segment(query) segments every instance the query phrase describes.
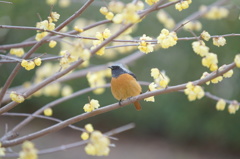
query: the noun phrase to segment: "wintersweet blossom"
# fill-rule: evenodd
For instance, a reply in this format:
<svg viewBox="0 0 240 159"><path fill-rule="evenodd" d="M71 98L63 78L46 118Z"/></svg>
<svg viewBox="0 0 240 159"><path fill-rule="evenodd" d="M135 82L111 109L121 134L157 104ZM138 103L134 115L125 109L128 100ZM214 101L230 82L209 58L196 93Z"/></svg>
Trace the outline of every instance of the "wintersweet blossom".
<svg viewBox="0 0 240 159"><path fill-rule="evenodd" d="M86 124L85 127L86 131L91 133L92 132L94 131L93 125L89 123L90 124Z"/></svg>
<svg viewBox="0 0 240 159"><path fill-rule="evenodd" d="M189 30L196 31L200 31L202 29L202 25L200 21L194 20L196 21L191 21L187 23L183 26L183 29L188 31Z"/></svg>
<svg viewBox="0 0 240 159"><path fill-rule="evenodd" d="M85 104L83 108L85 112L90 112L98 108L99 108L100 105L98 100L92 99L90 102L90 103Z"/></svg>
<svg viewBox="0 0 240 159"><path fill-rule="evenodd" d="M210 74L208 72L204 72L201 77L200 79L202 79L208 76ZM207 81L206 84L209 85L210 83L210 81Z"/></svg>
<svg viewBox="0 0 240 159"><path fill-rule="evenodd" d="M217 63L218 65L218 62L217 55L213 53L209 53L205 55L206 56L202 58L202 65L209 68L211 71L216 71L218 68Z"/></svg>
<svg viewBox="0 0 240 159"><path fill-rule="evenodd" d="M234 59L234 61L237 67L240 68L240 54L237 54Z"/></svg>
<svg viewBox="0 0 240 159"><path fill-rule="evenodd" d="M24 141L24 143L22 145L22 151L20 151L19 155L19 159L37 159L38 157L37 152L38 152L33 143L29 141Z"/></svg>
<svg viewBox="0 0 240 159"><path fill-rule="evenodd" d="M229 15L229 9L228 11L225 7L217 6L213 6L205 15L204 13L204 17L211 20L216 20L220 19L225 18ZM201 6L200 9L202 11L204 11L208 8L205 6Z"/></svg>
<svg viewBox="0 0 240 159"><path fill-rule="evenodd" d="M237 110L238 111L239 110L239 106L238 101L234 100L228 107L228 112L231 114L235 114Z"/></svg>
<svg viewBox="0 0 240 159"><path fill-rule="evenodd" d="M212 37L211 36L208 32L204 30L201 34L202 35L200 35L203 40L208 41L210 41L208 40Z"/></svg>
<svg viewBox="0 0 240 159"><path fill-rule="evenodd" d="M51 12L49 18L48 16L48 21L51 22L57 22L60 17L60 16L61 15L56 12Z"/></svg>
<svg viewBox="0 0 240 159"><path fill-rule="evenodd" d="M53 40L52 39L49 43L49 47L52 48L54 48L56 46L57 42Z"/></svg>
<svg viewBox="0 0 240 159"><path fill-rule="evenodd" d="M89 133L85 132L84 131L81 135L81 137L84 141L85 140L89 139Z"/></svg>
<svg viewBox="0 0 240 159"><path fill-rule="evenodd" d="M31 70L35 68L35 64L34 61L29 60L31 61L23 60L22 59L21 66L23 67L27 70L29 70L27 71Z"/></svg>
<svg viewBox="0 0 240 159"><path fill-rule="evenodd" d="M153 82L149 84L149 91L153 91L157 90L157 85ZM150 96L150 97L144 99L144 101L151 102L155 102L155 100L154 96Z"/></svg>
<svg viewBox="0 0 240 159"><path fill-rule="evenodd" d="M213 44L216 46L221 47L219 46L224 46L226 43L226 39L225 38L221 36L222 37L217 37L213 38Z"/></svg>
<svg viewBox="0 0 240 159"><path fill-rule="evenodd" d="M110 1L108 5L108 9L111 11L115 13L121 13L123 11L124 7L124 3L120 1Z"/></svg>
<svg viewBox="0 0 240 159"><path fill-rule="evenodd" d="M24 49L22 48L13 48L11 49L10 50L10 54L15 55L19 57L23 56L24 52Z"/></svg>
<svg viewBox="0 0 240 159"><path fill-rule="evenodd" d="M91 88L100 87L106 84L106 79L104 78L109 77L109 69L105 70L96 72L89 72L87 75L87 79ZM98 88L93 91L96 94L102 94L105 90L105 88Z"/></svg>
<svg viewBox="0 0 240 159"><path fill-rule="evenodd" d="M216 109L219 111L223 111L225 109L226 103L224 99L219 99L216 105Z"/></svg>
<svg viewBox="0 0 240 159"><path fill-rule="evenodd" d="M192 0L182 0L184 1L180 1L180 2L175 4L175 9L179 11L181 11L185 9L189 8L189 6L192 2Z"/></svg>
<svg viewBox="0 0 240 159"><path fill-rule="evenodd" d="M67 85L63 86L63 87L61 91L61 94L63 97L71 95L73 91L72 87L68 85Z"/></svg>
<svg viewBox="0 0 240 159"><path fill-rule="evenodd" d="M158 41L156 42L159 43L161 47L166 49L167 48L168 48L177 44L178 37L177 36L176 32L170 32L166 29L162 29L160 34L157 38Z"/></svg>
<svg viewBox="0 0 240 159"><path fill-rule="evenodd" d="M17 92L13 91L10 93L10 96L11 100L17 102L17 103L21 103L24 102L25 99L24 96L21 95L16 93Z"/></svg>
<svg viewBox="0 0 240 159"><path fill-rule="evenodd" d="M166 12L164 10L160 10L157 14L157 17L159 21L163 24L165 28L169 29L173 29L175 26L175 22L173 18Z"/></svg>
<svg viewBox="0 0 240 159"><path fill-rule="evenodd" d="M45 110L44 108L44 115L47 116L52 116L53 112L54 111L50 108L46 108Z"/></svg>
<svg viewBox="0 0 240 159"><path fill-rule="evenodd" d="M209 52L209 47L206 46L204 42L205 41L199 40L201 41L196 41L192 43L192 47L194 52L202 57L207 55Z"/></svg>
<svg viewBox="0 0 240 159"><path fill-rule="evenodd" d="M193 101L197 99L201 99L205 94L204 91L201 86L195 85L197 86L193 85L193 84L192 82L188 82L187 86L186 84L186 90L185 88L184 93L188 96L188 100L191 101Z"/></svg>
<svg viewBox="0 0 240 159"><path fill-rule="evenodd" d="M90 142L86 145L85 150L85 151L88 155L99 156L107 156L109 154L110 150L109 145L110 145L110 141L108 137L104 135L99 131L93 131L91 134L90 138Z"/></svg>
<svg viewBox="0 0 240 159"><path fill-rule="evenodd" d="M3 147L2 146L1 141L0 144L0 157L1 157L5 156L5 152L7 150Z"/></svg>
<svg viewBox="0 0 240 159"><path fill-rule="evenodd" d="M145 1L148 5L152 5L159 1L160 0L145 0Z"/></svg>
<svg viewBox="0 0 240 159"><path fill-rule="evenodd" d="M144 34L141 38L140 36L140 40L138 48L141 52L143 52L147 54L151 52L153 52L153 47L154 45L150 43L152 42L145 42L148 40L152 40L152 38L148 36L147 36Z"/></svg>

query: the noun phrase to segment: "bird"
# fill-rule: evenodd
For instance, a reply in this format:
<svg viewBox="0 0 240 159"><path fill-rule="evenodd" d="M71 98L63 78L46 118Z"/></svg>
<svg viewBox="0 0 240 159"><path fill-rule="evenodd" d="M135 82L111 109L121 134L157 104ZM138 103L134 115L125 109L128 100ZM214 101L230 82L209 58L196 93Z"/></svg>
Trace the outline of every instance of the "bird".
<svg viewBox="0 0 240 159"><path fill-rule="evenodd" d="M110 68L112 73L111 84L111 91L114 97L118 100L119 100L119 104L121 104L121 101L127 99L131 97L136 96L142 93L142 89L140 85L136 79L136 77L132 72L127 69L121 64L114 64L108 67ZM138 100L137 102L134 102L134 107L135 105L136 110L141 110L141 106Z"/></svg>

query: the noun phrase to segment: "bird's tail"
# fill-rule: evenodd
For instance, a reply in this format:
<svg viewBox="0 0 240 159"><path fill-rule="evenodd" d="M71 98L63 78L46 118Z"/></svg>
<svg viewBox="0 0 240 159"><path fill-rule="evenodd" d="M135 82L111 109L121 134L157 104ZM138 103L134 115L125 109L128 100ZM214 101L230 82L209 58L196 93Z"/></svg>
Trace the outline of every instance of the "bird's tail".
<svg viewBox="0 0 240 159"><path fill-rule="evenodd" d="M137 111L141 110L141 106L139 102L137 100L135 103L134 101L134 105L136 109L137 110L139 110Z"/></svg>

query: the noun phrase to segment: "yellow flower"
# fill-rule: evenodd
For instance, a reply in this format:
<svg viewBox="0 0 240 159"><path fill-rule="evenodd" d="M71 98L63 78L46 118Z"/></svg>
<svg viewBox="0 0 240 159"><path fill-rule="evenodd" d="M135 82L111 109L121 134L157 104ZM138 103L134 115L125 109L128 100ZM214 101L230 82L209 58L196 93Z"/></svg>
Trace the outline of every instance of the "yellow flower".
<svg viewBox="0 0 240 159"><path fill-rule="evenodd" d="M160 76L160 72L158 68L152 68L151 71L151 76L155 79L156 79Z"/></svg>
<svg viewBox="0 0 240 159"><path fill-rule="evenodd" d="M218 101L216 105L216 109L220 111L223 111L225 108L226 104L225 100L221 99L219 100Z"/></svg>
<svg viewBox="0 0 240 159"><path fill-rule="evenodd" d="M75 30L81 33L84 31L83 29L78 27L79 26L74 26L74 30Z"/></svg>
<svg viewBox="0 0 240 159"><path fill-rule="evenodd" d="M163 24L165 28L169 29L173 29L175 26L175 22L173 18L166 12L164 10L160 10L157 14L157 17L159 21Z"/></svg>
<svg viewBox="0 0 240 159"><path fill-rule="evenodd" d="M203 58L202 59L202 65L206 67L210 68L211 71L216 71L218 68L217 64L218 62L217 55L213 53L209 53Z"/></svg>
<svg viewBox="0 0 240 159"><path fill-rule="evenodd" d="M45 110L44 108L44 115L47 116L52 116L53 112L54 111L50 108L46 108Z"/></svg>
<svg viewBox="0 0 240 159"><path fill-rule="evenodd" d="M99 103L99 101L97 100L92 99L90 102L90 103L85 104L83 108L85 112L90 112L96 109L100 106Z"/></svg>
<svg viewBox="0 0 240 159"><path fill-rule="evenodd" d="M211 7L211 9L203 16L206 18L211 20L215 20L225 18L228 16L229 12L226 8L217 6L213 6L215 7ZM203 11L205 8L205 6L203 6L202 9ZM201 8L200 9L201 11Z"/></svg>
<svg viewBox="0 0 240 159"><path fill-rule="evenodd" d="M87 132L83 132L81 135L81 137L84 141L85 140L89 139L89 134Z"/></svg>
<svg viewBox="0 0 240 159"><path fill-rule="evenodd" d="M192 2L191 0L186 0L188 1L182 1L178 3L175 4L175 9L179 11L183 11L181 10L185 9L189 8L189 4L193 3Z"/></svg>
<svg viewBox="0 0 240 159"><path fill-rule="evenodd" d="M86 130L91 133L92 131L93 133L94 129L92 125L93 124L86 124L85 127Z"/></svg>
<svg viewBox="0 0 240 159"><path fill-rule="evenodd" d="M112 21L116 24L118 24L122 23L123 19L123 15L121 14L117 14L113 17Z"/></svg>
<svg viewBox="0 0 240 159"><path fill-rule="evenodd" d="M120 1L110 1L108 5L109 10L110 10L115 13L121 13L123 11L124 7L124 3Z"/></svg>
<svg viewBox="0 0 240 159"><path fill-rule="evenodd" d="M37 159L38 157L37 153L37 149L35 148L33 143L29 141L25 141L22 145L22 151L20 151L19 155L19 159Z"/></svg>
<svg viewBox="0 0 240 159"><path fill-rule="evenodd" d="M202 79L208 76L210 74L208 72L204 72L200 79ZM209 85L210 83L210 81L207 81L206 84Z"/></svg>
<svg viewBox="0 0 240 159"><path fill-rule="evenodd" d="M2 146L1 141L0 143L0 157L5 156L5 152L7 150L3 147Z"/></svg>
<svg viewBox="0 0 240 159"><path fill-rule="evenodd" d="M237 67L240 68L240 54L237 54L234 59L234 61Z"/></svg>
<svg viewBox="0 0 240 159"><path fill-rule="evenodd" d="M62 88L61 95L65 97L66 96L67 96L71 95L73 91L72 89L73 88L68 85L66 85Z"/></svg>
<svg viewBox="0 0 240 159"><path fill-rule="evenodd" d="M46 0L46 3L51 6L56 4L57 0Z"/></svg>
<svg viewBox="0 0 240 159"><path fill-rule="evenodd" d="M205 56L209 53L209 49L201 39L200 41L196 41L192 43L192 47L194 52L202 57Z"/></svg>
<svg viewBox="0 0 240 159"><path fill-rule="evenodd" d="M24 49L22 48L13 48L11 49L10 50L10 54L15 55L19 57L21 57L24 53Z"/></svg>
<svg viewBox="0 0 240 159"><path fill-rule="evenodd" d="M108 155L110 151L109 147L110 143L110 140L99 131L94 131L91 133L90 140L90 144L89 142L85 148L85 152L90 155L97 156L106 156Z"/></svg>
<svg viewBox="0 0 240 159"><path fill-rule="evenodd" d="M60 65L64 68L68 67L70 63L72 63L76 61L77 61L77 57L76 57L72 55L68 51L64 50L65 51L61 51L60 54L62 56L63 56L60 60Z"/></svg>
<svg viewBox="0 0 240 159"><path fill-rule="evenodd" d="M49 32L40 32L42 33L37 33L35 39L36 41L40 41L42 39L49 34L47 33Z"/></svg>
<svg viewBox="0 0 240 159"><path fill-rule="evenodd" d="M234 100L228 107L228 110L230 114L235 114L238 109L239 109L239 105L237 101Z"/></svg>
<svg viewBox="0 0 240 159"><path fill-rule="evenodd" d="M96 155L96 151L95 147L91 144L89 143L90 144L86 144L88 145L84 147L86 148L84 148L86 153L89 155L94 155L92 156Z"/></svg>
<svg viewBox="0 0 240 159"><path fill-rule="evenodd" d="M148 5L152 5L159 1L160 0L145 0L145 1Z"/></svg>
<svg viewBox="0 0 240 159"><path fill-rule="evenodd" d="M101 14L106 15L107 15L108 11L107 7L101 7L99 11L100 11Z"/></svg>
<svg viewBox="0 0 240 159"><path fill-rule="evenodd" d="M63 8L65 8L69 6L71 2L70 0L59 0L59 6Z"/></svg>
<svg viewBox="0 0 240 159"><path fill-rule="evenodd" d="M225 78L229 78L232 77L233 73L234 73L232 69L227 72L223 74L224 79ZM219 71L223 70L226 66L227 65L222 65L224 66L219 67Z"/></svg>
<svg viewBox="0 0 240 159"><path fill-rule="evenodd" d="M152 38L148 36L147 36L144 34L141 38L140 36L140 40L138 48L141 52L143 52L147 54L151 52L153 52L153 46L155 46L150 43L152 42L146 42L146 40L152 40Z"/></svg>
<svg viewBox="0 0 240 159"><path fill-rule="evenodd" d="M17 103L21 103L24 102L25 98L21 95L17 94L16 92L12 91L10 94L10 96L11 100L17 102Z"/></svg>
<svg viewBox="0 0 240 159"><path fill-rule="evenodd" d="M219 47L220 46L224 46L226 43L226 39L223 37L215 37L217 38L213 38L213 44Z"/></svg>
<svg viewBox="0 0 240 159"><path fill-rule="evenodd" d="M49 20L43 20L45 21L37 22L36 27L40 29L47 30L54 30L55 28L55 24L51 22L47 21Z"/></svg>
<svg viewBox="0 0 240 159"><path fill-rule="evenodd" d="M139 11L144 9L144 3L141 1L137 1L136 4L136 10Z"/></svg>
<svg viewBox="0 0 240 159"><path fill-rule="evenodd" d="M215 84L222 81L223 79L223 77L221 76L219 76L215 78L210 81Z"/></svg>
<svg viewBox="0 0 240 159"><path fill-rule="evenodd" d="M100 42L110 37L111 36L111 32L107 27L102 33L98 32L96 34L96 38L100 40L99 42ZM97 44L98 44L98 43L97 42Z"/></svg>
<svg viewBox="0 0 240 159"><path fill-rule="evenodd" d="M159 43L161 47L166 49L167 48L168 48L177 44L178 37L177 36L176 32L170 32L166 29L162 29L160 34L157 38L158 41L156 42Z"/></svg>
<svg viewBox="0 0 240 159"><path fill-rule="evenodd" d="M52 39L49 43L49 47L52 48L54 48L56 46L57 42L53 40Z"/></svg>
<svg viewBox="0 0 240 159"><path fill-rule="evenodd" d="M89 72L87 75L87 79L91 88L99 87L104 85L105 83L106 85L106 81L105 78L107 74L107 73L104 69L103 71L99 71L94 73ZM103 88L99 88L93 91L96 94L100 94L104 92L106 90Z"/></svg>
<svg viewBox="0 0 240 159"><path fill-rule="evenodd" d="M115 15L111 12L108 12L105 17L107 20L112 20L114 16Z"/></svg>
<svg viewBox="0 0 240 159"><path fill-rule="evenodd" d="M48 18L49 22L53 22L51 21L57 22L60 17L60 15L56 12L51 12L49 17Z"/></svg>
<svg viewBox="0 0 240 159"><path fill-rule="evenodd" d="M201 38L205 40L205 41L209 41L210 37L211 38L210 34L206 31L205 30L201 33L200 37L201 35Z"/></svg>
<svg viewBox="0 0 240 159"><path fill-rule="evenodd" d="M139 22L140 18L140 17L137 12L138 10L137 11L138 7L134 4L132 3L128 3L124 9L122 14L124 21L124 22L128 24L129 23L135 23Z"/></svg>
<svg viewBox="0 0 240 159"><path fill-rule="evenodd" d="M53 83L49 85L48 84L45 88L44 86L43 93L46 97L47 96L51 96L55 97L59 95L61 86L60 83L55 82L57 83Z"/></svg>
<svg viewBox="0 0 240 159"><path fill-rule="evenodd" d="M202 23L201 25L200 21L196 21L198 20L194 21L191 21L187 23L183 26L183 29L188 31L189 30L196 31L200 31L202 28Z"/></svg>
<svg viewBox="0 0 240 159"><path fill-rule="evenodd" d="M203 89L201 88L203 87L193 85L193 84L192 82L188 82L187 86L186 84L186 89L184 91L185 94L188 95L188 99L189 101L193 101L197 99L201 99L204 95L205 94Z"/></svg>
<svg viewBox="0 0 240 159"><path fill-rule="evenodd" d="M38 58L34 59L34 62L36 66L40 66L42 62L41 59L42 58Z"/></svg>

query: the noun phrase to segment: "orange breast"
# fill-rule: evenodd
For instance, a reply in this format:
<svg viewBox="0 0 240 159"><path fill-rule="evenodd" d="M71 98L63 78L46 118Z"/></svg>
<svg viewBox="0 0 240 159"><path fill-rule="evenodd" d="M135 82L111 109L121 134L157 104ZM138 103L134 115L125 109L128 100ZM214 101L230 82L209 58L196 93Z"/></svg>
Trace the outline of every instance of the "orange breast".
<svg viewBox="0 0 240 159"><path fill-rule="evenodd" d="M118 100L124 100L130 97L136 96L140 94L142 91L141 87L134 77L126 73L121 75L116 78L113 77L111 81L111 90L114 97Z"/></svg>

